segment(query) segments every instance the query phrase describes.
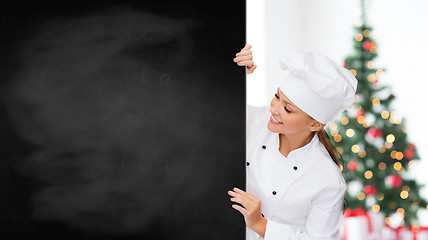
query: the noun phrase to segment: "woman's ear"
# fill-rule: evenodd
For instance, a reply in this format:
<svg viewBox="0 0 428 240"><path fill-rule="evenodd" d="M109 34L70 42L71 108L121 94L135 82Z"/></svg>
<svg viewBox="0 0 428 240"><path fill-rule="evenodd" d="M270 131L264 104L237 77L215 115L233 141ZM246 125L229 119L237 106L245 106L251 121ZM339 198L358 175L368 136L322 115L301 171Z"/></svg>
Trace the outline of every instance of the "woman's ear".
<svg viewBox="0 0 428 240"><path fill-rule="evenodd" d="M318 131L324 128L326 124L323 124L318 121L314 120L313 121L310 126L310 130L313 131L317 132Z"/></svg>

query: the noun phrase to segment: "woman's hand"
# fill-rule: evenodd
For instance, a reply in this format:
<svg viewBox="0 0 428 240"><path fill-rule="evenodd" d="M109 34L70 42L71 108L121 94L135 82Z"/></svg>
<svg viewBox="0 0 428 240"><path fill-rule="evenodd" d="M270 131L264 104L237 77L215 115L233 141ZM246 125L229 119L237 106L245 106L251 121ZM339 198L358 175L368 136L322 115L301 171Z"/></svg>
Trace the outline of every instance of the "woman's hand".
<svg viewBox="0 0 428 240"><path fill-rule="evenodd" d="M238 53L237 53L235 58L233 60L240 66L247 66L246 71L247 74L251 74L256 69L257 65L254 65L254 64L251 47L253 47L249 44L246 44L244 48Z"/></svg>
<svg viewBox="0 0 428 240"><path fill-rule="evenodd" d="M231 206L242 213L245 219L246 225L257 232L261 231L261 226L265 227L263 224L265 220L261 215L261 200L250 194L240 189L235 187L232 191L228 191L229 195L233 196L230 200L241 204L245 208L235 204ZM263 233L262 237L265 234Z"/></svg>

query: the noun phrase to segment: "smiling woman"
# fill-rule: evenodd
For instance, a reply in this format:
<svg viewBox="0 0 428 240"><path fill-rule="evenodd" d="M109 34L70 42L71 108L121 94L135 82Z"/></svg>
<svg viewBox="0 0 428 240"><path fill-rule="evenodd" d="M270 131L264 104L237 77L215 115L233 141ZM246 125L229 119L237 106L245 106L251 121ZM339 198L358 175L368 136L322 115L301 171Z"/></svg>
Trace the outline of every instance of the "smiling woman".
<svg viewBox="0 0 428 240"><path fill-rule="evenodd" d="M335 119L339 113L353 105L357 82L352 73L323 55L307 52L280 59L281 69L290 71L288 75L278 83L278 89L269 106L255 107L247 104L247 192L237 190L232 201L243 203L243 207L238 206L234 207L243 214L247 225L247 239L251 240L263 238L267 240L294 239L321 239L340 240L340 229L343 218L344 205L342 205L347 187L341 172L340 155L335 149L324 128L328 122ZM235 61L240 65L245 65L249 70L253 65L251 52L248 44Z"/></svg>

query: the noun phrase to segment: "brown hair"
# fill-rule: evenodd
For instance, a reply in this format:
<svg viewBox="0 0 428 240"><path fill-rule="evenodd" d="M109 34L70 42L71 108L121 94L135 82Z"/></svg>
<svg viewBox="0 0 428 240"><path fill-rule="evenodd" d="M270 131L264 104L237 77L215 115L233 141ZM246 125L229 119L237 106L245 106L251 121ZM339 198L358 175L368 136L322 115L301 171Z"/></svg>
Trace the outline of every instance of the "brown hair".
<svg viewBox="0 0 428 240"><path fill-rule="evenodd" d="M335 163L340 169L340 164L341 162L343 167L344 165L344 160L341 155L336 149L333 142L330 138L328 134L325 130L324 128L317 132L320 142L323 144L329 153L332 159ZM345 196L344 200L343 213L344 213L349 204L347 200ZM345 207L345 203L346 201L346 205Z"/></svg>

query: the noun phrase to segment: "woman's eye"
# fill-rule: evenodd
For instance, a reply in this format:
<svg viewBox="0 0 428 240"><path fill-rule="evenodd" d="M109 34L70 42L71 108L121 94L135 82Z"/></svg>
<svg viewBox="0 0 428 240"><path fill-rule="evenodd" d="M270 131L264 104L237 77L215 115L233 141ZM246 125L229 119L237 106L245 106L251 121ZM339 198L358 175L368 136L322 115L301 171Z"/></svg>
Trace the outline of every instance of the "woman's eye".
<svg viewBox="0 0 428 240"><path fill-rule="evenodd" d="M279 99L279 97L277 93L274 94L277 99ZM292 111L289 111L285 106L284 108L285 110L290 113Z"/></svg>

